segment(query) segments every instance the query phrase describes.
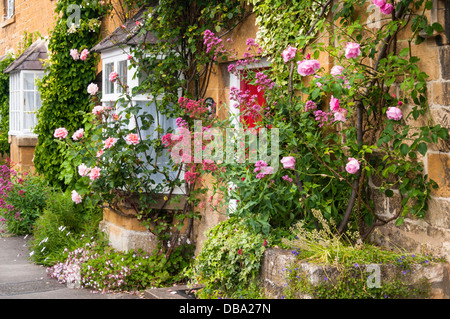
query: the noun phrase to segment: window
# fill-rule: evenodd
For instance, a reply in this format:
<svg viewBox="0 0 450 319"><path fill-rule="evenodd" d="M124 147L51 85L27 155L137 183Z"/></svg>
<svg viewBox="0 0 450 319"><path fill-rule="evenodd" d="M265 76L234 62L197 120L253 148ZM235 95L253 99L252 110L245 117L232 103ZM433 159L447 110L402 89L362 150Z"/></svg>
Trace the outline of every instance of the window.
<svg viewBox="0 0 450 319"><path fill-rule="evenodd" d="M14 0L3 0L4 6L4 20L6 20L12 17L13 17L14 13Z"/></svg>
<svg viewBox="0 0 450 319"><path fill-rule="evenodd" d="M102 84L103 89L102 100L103 105L108 106L114 106L118 99L122 97L122 88L118 83L109 81L109 74L115 70L118 74L120 83L127 85L130 91L141 83L142 79L137 76L137 70L131 67L128 60L128 54L121 49L118 48L113 50L108 50L108 52L102 52L103 67ZM147 114L154 119L154 124L146 129L140 129L142 139L153 139L158 137L156 129L156 122L165 133L170 128L176 128L175 119L167 117L161 113L157 114L154 98L143 92L138 93L140 94L135 94L132 99L132 103L140 108L138 116ZM160 168L169 166L169 155L166 151L158 158L157 163ZM157 183L162 182L164 177L162 174L156 174L151 177ZM131 121L127 128L133 130L136 126L135 121ZM179 188L173 192L178 194L183 193ZM176 177L176 172L171 172L170 177ZM151 149L148 154L154 157L154 153ZM142 128L142 123L138 123L140 128ZM116 105L117 109L121 105ZM120 113L120 109L116 110ZM160 99L157 96L156 100Z"/></svg>
<svg viewBox="0 0 450 319"><path fill-rule="evenodd" d="M36 85L36 80L42 78L44 73L43 71L25 71L18 71L10 73L10 130L9 135L32 135L33 129L37 122L36 112L41 106L41 97Z"/></svg>

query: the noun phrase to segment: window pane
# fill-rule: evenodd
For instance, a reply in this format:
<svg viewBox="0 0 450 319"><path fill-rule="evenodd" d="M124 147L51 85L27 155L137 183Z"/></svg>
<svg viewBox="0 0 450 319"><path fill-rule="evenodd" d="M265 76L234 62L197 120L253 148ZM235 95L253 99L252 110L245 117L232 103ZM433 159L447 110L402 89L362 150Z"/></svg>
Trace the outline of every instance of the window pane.
<svg viewBox="0 0 450 319"><path fill-rule="evenodd" d="M105 94L113 94L114 92L114 84L110 81L109 80L109 74L114 71L114 64L112 63L106 63L105 66L103 79L105 90Z"/></svg>
<svg viewBox="0 0 450 319"><path fill-rule="evenodd" d="M121 86L122 84L122 86L127 84L127 61L125 60L123 61L119 61L118 64L118 71L120 82L121 85L118 85L117 89L118 93L122 93L123 91Z"/></svg>
<svg viewBox="0 0 450 319"><path fill-rule="evenodd" d="M35 75L32 73L25 73L23 74L24 86L24 90L35 90Z"/></svg>

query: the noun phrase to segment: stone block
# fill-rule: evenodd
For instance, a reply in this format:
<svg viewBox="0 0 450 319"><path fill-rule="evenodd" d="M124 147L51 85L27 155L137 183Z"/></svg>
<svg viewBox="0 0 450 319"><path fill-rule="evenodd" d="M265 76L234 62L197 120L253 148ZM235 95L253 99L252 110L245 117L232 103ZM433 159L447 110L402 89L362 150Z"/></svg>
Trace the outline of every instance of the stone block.
<svg viewBox="0 0 450 319"><path fill-rule="evenodd" d="M126 251L142 249L144 252L151 253L157 248L158 241L155 235L154 235L148 231L139 231L127 229L119 226L108 221L102 220L99 227L101 231L105 232L112 247L117 250L122 251Z"/></svg>
<svg viewBox="0 0 450 319"><path fill-rule="evenodd" d="M450 46L441 46L439 52L439 61L442 79L445 80L450 80Z"/></svg>
<svg viewBox="0 0 450 319"><path fill-rule="evenodd" d="M436 197L450 197L450 153L441 153L427 152L427 170L429 178L433 180L438 184L439 188L432 191L432 195Z"/></svg>
<svg viewBox="0 0 450 319"><path fill-rule="evenodd" d="M299 261L296 261L294 255L288 250L270 248L266 250L263 257L260 278L264 286L266 294L269 298L281 298L287 281L286 272L294 267L309 280L311 284L316 285L320 283L336 281L340 273L338 267L331 265L324 265ZM412 271L411 275L404 275L399 267L387 264L387 265L374 264L360 265L354 269L355 276L359 276L364 273L373 274L373 268L378 266L380 277L380 284L396 279L400 279L404 283L409 286L416 286L425 278L431 286L431 299L450 299L449 263L432 263L428 265L417 264L412 266ZM311 299L313 296L305 295L299 295L299 299Z"/></svg>
<svg viewBox="0 0 450 319"><path fill-rule="evenodd" d="M450 106L450 82L444 81L437 81L439 82L434 82L432 87L433 89L433 103L438 105L445 106Z"/></svg>

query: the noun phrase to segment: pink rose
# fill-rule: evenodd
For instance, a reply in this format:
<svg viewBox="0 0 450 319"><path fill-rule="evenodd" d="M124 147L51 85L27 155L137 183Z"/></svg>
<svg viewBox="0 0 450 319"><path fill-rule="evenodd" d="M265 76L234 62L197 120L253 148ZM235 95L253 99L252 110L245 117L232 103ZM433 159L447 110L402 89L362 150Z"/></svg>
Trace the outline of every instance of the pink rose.
<svg viewBox="0 0 450 319"><path fill-rule="evenodd" d="M373 0L373 2L376 6L380 7L386 4L386 0Z"/></svg>
<svg viewBox="0 0 450 319"><path fill-rule="evenodd" d="M104 149L106 149L110 148L117 142L117 138L110 137L108 138L104 141L103 140L104 145Z"/></svg>
<svg viewBox="0 0 450 319"><path fill-rule="evenodd" d="M68 132L65 128L61 127L63 128L57 128L54 133L54 137L57 138L61 139L59 140L66 138L68 134Z"/></svg>
<svg viewBox="0 0 450 319"><path fill-rule="evenodd" d="M82 199L82 197L74 190L72 190L71 195L72 200L77 204L81 203Z"/></svg>
<svg viewBox="0 0 450 319"><path fill-rule="evenodd" d="M273 167L269 166L265 166L267 167L263 167L261 173L265 175L273 174L274 172L274 171Z"/></svg>
<svg viewBox="0 0 450 319"><path fill-rule="evenodd" d="M360 168L360 164L359 161L353 158L349 158L345 168L347 172L351 174L355 174Z"/></svg>
<svg viewBox="0 0 450 319"><path fill-rule="evenodd" d="M105 108L105 107L101 105L98 105L94 107L92 111L92 113L98 115L104 112Z"/></svg>
<svg viewBox="0 0 450 319"><path fill-rule="evenodd" d="M87 176L89 174L90 170L83 162L82 164L78 166L78 173L83 177Z"/></svg>
<svg viewBox="0 0 450 319"><path fill-rule="evenodd" d="M286 63L294 58L295 58L296 53L297 49L298 48L294 48L289 45L288 46L281 54L285 63Z"/></svg>
<svg viewBox="0 0 450 319"><path fill-rule="evenodd" d="M129 54L127 57L127 60L131 60L132 58L131 54L130 56Z"/></svg>
<svg viewBox="0 0 450 319"><path fill-rule="evenodd" d="M295 158L291 156L286 156L288 157L284 157L281 159L281 163L282 163L284 168L289 169L295 169Z"/></svg>
<svg viewBox="0 0 450 319"><path fill-rule="evenodd" d="M384 5L380 7L380 11L384 14L391 14L394 8L393 4L387 3L385 4Z"/></svg>
<svg viewBox="0 0 450 319"><path fill-rule="evenodd" d="M103 156L104 151L102 148L101 150L100 150L96 153L96 157L99 158L102 154Z"/></svg>
<svg viewBox="0 0 450 319"><path fill-rule="evenodd" d="M333 111L338 111L340 107L340 103L339 99L335 98L333 95L330 100L330 109Z"/></svg>
<svg viewBox="0 0 450 319"><path fill-rule="evenodd" d="M386 110L386 114L388 118L388 119L395 120L400 120L402 117L402 112L399 108L395 107L389 107L387 111Z"/></svg>
<svg viewBox="0 0 450 319"><path fill-rule="evenodd" d="M330 72L332 74L330 75L336 76L341 75L344 69L342 66L337 65L333 67Z"/></svg>
<svg viewBox="0 0 450 319"><path fill-rule="evenodd" d="M347 42L345 53L345 55L347 59L359 57L361 53L360 49L360 45L356 43L350 43L352 42L348 43Z"/></svg>
<svg viewBox="0 0 450 319"><path fill-rule="evenodd" d="M73 135L72 134L72 138L75 142L76 141L83 137L84 135L84 129L82 128L78 129L80 130L75 131Z"/></svg>
<svg viewBox="0 0 450 319"><path fill-rule="evenodd" d="M131 133L127 135L125 139L127 143L127 144L131 145L131 144L135 145L139 144L139 138L138 134L135 134Z"/></svg>
<svg viewBox="0 0 450 319"><path fill-rule="evenodd" d="M316 70L320 69L320 63L316 60L304 60L298 62L298 73L302 76L306 76L314 74L316 71Z"/></svg>
<svg viewBox="0 0 450 319"><path fill-rule="evenodd" d="M114 71L110 73L109 76L109 81L114 82L119 76L117 72Z"/></svg>
<svg viewBox="0 0 450 319"><path fill-rule="evenodd" d="M79 54L77 49L71 49L70 52L70 54L74 60L78 60L80 58L80 54Z"/></svg>
<svg viewBox="0 0 450 319"><path fill-rule="evenodd" d="M93 181L99 178L100 176L100 174L101 168L100 168L96 166L90 170L89 177L91 181Z"/></svg>
<svg viewBox="0 0 450 319"><path fill-rule="evenodd" d="M82 50L80 55L80 59L84 61L85 60L86 60L89 54L89 50L87 49L83 49L85 50Z"/></svg>
<svg viewBox="0 0 450 319"><path fill-rule="evenodd" d="M341 112L335 112L334 115L334 120L337 121L345 122L346 120L346 119L345 115Z"/></svg>
<svg viewBox="0 0 450 319"><path fill-rule="evenodd" d="M87 92L91 95L95 95L98 91L98 86L94 83L90 83L87 88Z"/></svg>

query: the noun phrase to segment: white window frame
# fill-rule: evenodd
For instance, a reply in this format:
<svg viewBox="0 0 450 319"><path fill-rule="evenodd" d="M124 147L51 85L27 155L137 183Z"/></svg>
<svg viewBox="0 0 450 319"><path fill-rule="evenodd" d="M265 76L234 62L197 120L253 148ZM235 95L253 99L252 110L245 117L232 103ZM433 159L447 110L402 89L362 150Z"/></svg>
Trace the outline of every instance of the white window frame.
<svg viewBox="0 0 450 319"><path fill-rule="evenodd" d="M4 20L5 20L9 19L13 17L15 12L15 0L3 0L4 2L5 8L4 15L5 13Z"/></svg>
<svg viewBox="0 0 450 319"><path fill-rule="evenodd" d="M109 107L115 105L118 100L123 97L123 93L118 93L118 83L113 83L114 93L106 93L107 84L111 83L109 80L109 74L107 74L105 66L108 64L112 63L114 67L113 70L119 73L119 79L121 75L117 70L119 62L123 61L127 61L127 83L121 83L127 85L128 89L131 95L133 88L139 85L139 79L136 73L137 69L129 63L128 56L131 54L128 46L125 48L115 47L101 52L103 76L102 77L102 97L101 101L103 106ZM154 100L161 100L163 96L157 96L155 99L152 95L146 94L137 94L133 96L131 101L135 103L139 102L143 102L147 103ZM187 193L184 186L180 187L176 187L172 193L176 195L182 195ZM136 127L135 121L130 121L127 128L131 130ZM184 180L184 171L181 171L179 179ZM167 189L162 192L167 193L171 190ZM175 119L173 119L173 124L175 129Z"/></svg>
<svg viewBox="0 0 450 319"><path fill-rule="evenodd" d="M233 128L239 128L240 122L239 109L233 106L236 102L229 99L229 94L228 96L228 100L229 116L234 118L233 119L231 124ZM245 68L249 69L266 68L271 66L271 63L265 58L261 58L260 62L248 65L245 67L241 65L236 67L237 70L241 71ZM233 73L229 73L229 90L231 87L235 87L241 90L241 77ZM234 199L230 199L228 205L228 209L230 213L236 212L237 206L237 201ZM228 184L228 189L231 190L237 186L232 183Z"/></svg>
<svg viewBox="0 0 450 319"><path fill-rule="evenodd" d="M25 118L26 112L34 112L34 121L37 125L37 116L36 114L41 105L40 95L36 83L36 79L41 78L45 72L41 70L18 70L10 73L9 81L10 81L9 115L10 120L8 135L15 135L38 136L33 133L33 127L25 127ZM32 102L33 111L29 111L25 110L25 92L33 92L33 104ZM27 74L34 74L34 86L32 91L27 89L26 91L24 81Z"/></svg>

